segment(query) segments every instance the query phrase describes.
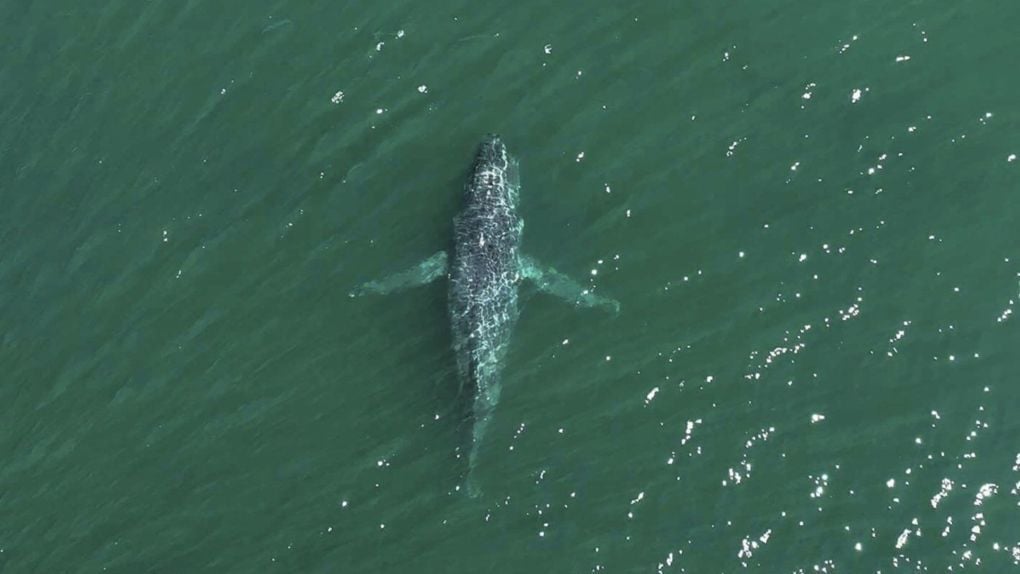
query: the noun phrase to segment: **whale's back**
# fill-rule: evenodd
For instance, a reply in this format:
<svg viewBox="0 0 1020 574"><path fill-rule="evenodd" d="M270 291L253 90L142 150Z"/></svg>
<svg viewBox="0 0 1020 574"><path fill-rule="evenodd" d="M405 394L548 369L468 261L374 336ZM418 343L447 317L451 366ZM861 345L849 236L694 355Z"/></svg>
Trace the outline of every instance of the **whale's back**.
<svg viewBox="0 0 1020 574"><path fill-rule="evenodd" d="M499 398L500 387L499 382L500 370L518 314L517 288L520 281L519 248L522 224L516 213L518 186L516 163L498 137L490 137L480 147L465 187L463 209L454 219L454 251L450 271L449 302L453 340L461 382L475 392L474 413L475 425L473 453L491 413Z"/></svg>

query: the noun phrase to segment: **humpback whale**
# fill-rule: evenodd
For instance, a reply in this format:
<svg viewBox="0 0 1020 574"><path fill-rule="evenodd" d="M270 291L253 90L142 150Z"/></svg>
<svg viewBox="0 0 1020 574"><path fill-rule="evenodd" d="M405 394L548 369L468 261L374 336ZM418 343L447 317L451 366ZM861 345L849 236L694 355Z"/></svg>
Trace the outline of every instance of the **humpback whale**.
<svg viewBox="0 0 1020 574"><path fill-rule="evenodd" d="M416 266L383 279L364 283L349 293L352 297L371 293L382 294L444 278L448 279L448 306L459 380L462 387L474 392L472 440L468 462L468 493L475 497L480 491L472 477L483 438L501 394L500 376L514 325L518 317L518 287L525 279L542 291L558 296L580 306L605 308L617 314L620 304L612 299L600 296L576 281L520 252L523 223L517 213L519 187L518 163L498 135L488 135L479 146L464 191L462 211L454 217L452 254L441 250Z"/></svg>

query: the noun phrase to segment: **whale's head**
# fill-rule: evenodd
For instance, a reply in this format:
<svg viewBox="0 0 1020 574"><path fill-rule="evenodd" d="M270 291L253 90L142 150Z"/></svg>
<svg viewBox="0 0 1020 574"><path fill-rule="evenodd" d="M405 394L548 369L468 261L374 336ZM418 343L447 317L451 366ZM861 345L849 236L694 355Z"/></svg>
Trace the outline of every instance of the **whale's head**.
<svg viewBox="0 0 1020 574"><path fill-rule="evenodd" d="M507 147L500 136L496 134L488 134L481 142L476 153L473 170L473 176L470 180L467 189L469 196L482 190L487 198L501 197L504 204L515 205L519 185L517 160L511 155Z"/></svg>
<svg viewBox="0 0 1020 574"><path fill-rule="evenodd" d="M486 163L492 165L506 165L509 161L509 153L504 143L498 134L488 134L483 140L480 145L477 153L476 160L480 163Z"/></svg>

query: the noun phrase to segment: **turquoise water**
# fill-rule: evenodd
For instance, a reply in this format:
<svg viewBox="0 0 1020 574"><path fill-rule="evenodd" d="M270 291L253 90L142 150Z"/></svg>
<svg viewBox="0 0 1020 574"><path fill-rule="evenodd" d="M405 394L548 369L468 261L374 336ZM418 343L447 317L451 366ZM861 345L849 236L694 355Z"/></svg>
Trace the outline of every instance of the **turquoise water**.
<svg viewBox="0 0 1020 574"><path fill-rule="evenodd" d="M1019 7L1013 3L857 2L604 3L136 2L0 3L0 390L0 572L829 572L1011 571L1020 569L1020 391L1017 381L1020 188ZM527 289L505 370L502 399L477 463L484 495L472 500L461 488L471 424L457 385L442 283L380 298L347 298L351 286L402 269L447 246L474 146L489 131L500 132L521 161L524 250L621 301L620 316L579 309Z"/></svg>

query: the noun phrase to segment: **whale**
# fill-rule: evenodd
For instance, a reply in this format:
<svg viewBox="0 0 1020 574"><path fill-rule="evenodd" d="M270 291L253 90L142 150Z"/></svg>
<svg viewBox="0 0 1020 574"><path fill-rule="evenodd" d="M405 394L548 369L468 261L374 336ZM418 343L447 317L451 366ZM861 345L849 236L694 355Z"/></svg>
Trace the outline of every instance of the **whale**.
<svg viewBox="0 0 1020 574"><path fill-rule="evenodd" d="M415 266L384 278L363 283L349 293L353 297L374 294L384 294L445 279L448 283L447 303L458 378L461 388L473 393L471 413L472 421L471 443L468 457L467 492L477 497L481 492L474 473L486 432L491 422L502 391L501 377L513 330L519 316L519 289L526 281L542 292L551 294L580 307L602 308L614 314L620 313L617 300L594 293L593 287L585 285L521 252L520 248L524 224L517 211L520 187L519 164L498 134L488 134L479 145L464 187L461 211L453 219L452 247L437 252Z"/></svg>

